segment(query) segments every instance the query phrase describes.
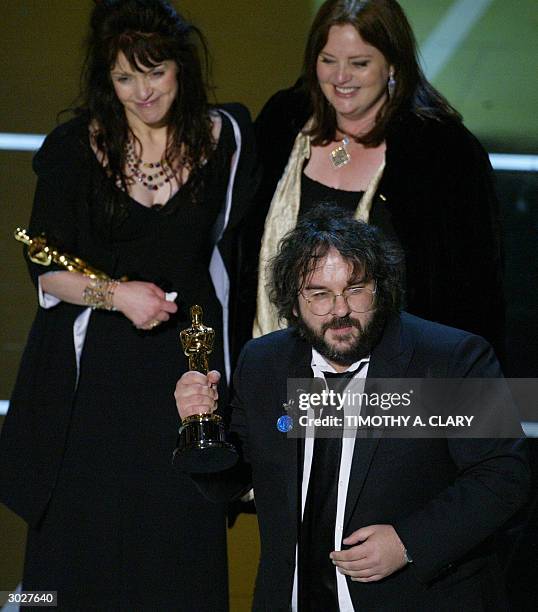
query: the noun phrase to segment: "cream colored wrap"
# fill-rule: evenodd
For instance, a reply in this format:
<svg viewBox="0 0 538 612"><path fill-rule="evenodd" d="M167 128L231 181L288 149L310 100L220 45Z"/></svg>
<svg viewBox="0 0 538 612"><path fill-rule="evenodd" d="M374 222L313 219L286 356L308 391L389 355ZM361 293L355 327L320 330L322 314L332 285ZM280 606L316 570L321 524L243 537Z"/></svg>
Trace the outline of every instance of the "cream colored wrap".
<svg viewBox="0 0 538 612"><path fill-rule="evenodd" d="M285 327L287 323L279 321L277 310L270 301L268 295L269 273L269 263L272 257L276 255L280 241L286 233L295 227L299 213L301 193L301 179L304 163L310 156L310 138L301 131L296 138L288 163L275 191L265 223L260 253L257 295L257 310L253 328L253 337L257 337ZM385 166L384 161L378 169L360 200L353 218L368 222L371 206Z"/></svg>

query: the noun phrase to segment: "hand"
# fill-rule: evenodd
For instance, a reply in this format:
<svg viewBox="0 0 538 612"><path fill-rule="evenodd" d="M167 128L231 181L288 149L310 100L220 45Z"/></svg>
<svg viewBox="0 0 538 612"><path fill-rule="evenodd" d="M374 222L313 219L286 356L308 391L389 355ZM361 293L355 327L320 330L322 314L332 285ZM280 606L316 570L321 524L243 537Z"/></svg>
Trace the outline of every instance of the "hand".
<svg viewBox="0 0 538 612"><path fill-rule="evenodd" d="M185 372L177 383L174 395L178 411L182 420L189 416L197 414L211 413L215 410L218 397L218 393L216 387L220 379L220 372L213 370L208 373L207 376L199 372L193 371Z"/></svg>
<svg viewBox="0 0 538 612"><path fill-rule="evenodd" d="M359 582L373 582L385 578L406 565L405 548L393 526L388 524L372 525L359 529L343 540L343 544L353 546L349 549L341 551L334 551L329 555L342 574L351 576L351 580Z"/></svg>
<svg viewBox="0 0 538 612"><path fill-rule="evenodd" d="M121 282L116 288L114 293L113 302L114 307L121 312L139 329L149 330L161 323L169 320L171 314L174 314L177 310L177 306L174 302L166 300L166 294L159 287L152 283L137 281L128 281L126 282Z"/></svg>

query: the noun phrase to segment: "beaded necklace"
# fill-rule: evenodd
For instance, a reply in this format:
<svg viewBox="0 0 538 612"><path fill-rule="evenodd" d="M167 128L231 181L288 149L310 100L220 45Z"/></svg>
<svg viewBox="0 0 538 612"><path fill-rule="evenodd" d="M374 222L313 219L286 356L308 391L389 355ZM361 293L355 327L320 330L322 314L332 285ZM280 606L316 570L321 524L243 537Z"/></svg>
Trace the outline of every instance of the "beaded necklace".
<svg viewBox="0 0 538 612"><path fill-rule="evenodd" d="M158 162L146 162L136 156L132 141L127 142L126 156L126 160L129 169L138 182L142 183L149 191L156 191L170 181L174 176L172 169L168 163L162 159ZM144 172L144 169L155 169L155 172Z"/></svg>

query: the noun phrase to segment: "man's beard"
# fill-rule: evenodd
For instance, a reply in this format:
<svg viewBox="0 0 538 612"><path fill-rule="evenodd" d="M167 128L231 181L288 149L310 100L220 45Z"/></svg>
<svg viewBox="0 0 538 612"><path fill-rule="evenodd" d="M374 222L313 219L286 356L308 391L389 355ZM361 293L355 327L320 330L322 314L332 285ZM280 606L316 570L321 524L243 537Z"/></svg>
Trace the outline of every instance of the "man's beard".
<svg viewBox="0 0 538 612"><path fill-rule="evenodd" d="M330 321L324 324L319 332L310 327L299 314L297 325L300 336L322 355L329 360L344 366L348 366L371 354L372 350L380 341L387 318L386 311L376 308L371 320L363 327L360 322L349 315L342 317L335 317ZM354 327L360 331L356 339L344 350L339 350L328 343L325 339L325 333L327 329L337 329L345 327Z"/></svg>

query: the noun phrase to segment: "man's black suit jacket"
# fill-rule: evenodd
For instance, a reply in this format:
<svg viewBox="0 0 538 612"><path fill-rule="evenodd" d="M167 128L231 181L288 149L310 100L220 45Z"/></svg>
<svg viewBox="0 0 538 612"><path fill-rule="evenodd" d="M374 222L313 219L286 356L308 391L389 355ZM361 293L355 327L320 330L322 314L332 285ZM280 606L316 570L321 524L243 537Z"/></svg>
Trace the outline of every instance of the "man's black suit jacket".
<svg viewBox="0 0 538 612"><path fill-rule="evenodd" d="M352 600L359 611L471 611L504 609L502 585L492 544L494 535L526 500L529 474L522 440L485 439L374 439L357 440L351 473L345 515L344 537L361 527L373 524L393 524L414 562L380 582L361 583L348 580ZM294 573L298 515L298 443L276 429L277 420L284 412L283 405L287 398L287 378L311 378L311 349L291 328L250 341L244 348L234 377L235 395L231 429L241 447L245 462L251 465L261 540L261 554L253 610L270 612L289 611ZM499 365L489 344L479 337L403 313L388 321L381 341L372 353L368 378L409 377L501 377Z"/></svg>

